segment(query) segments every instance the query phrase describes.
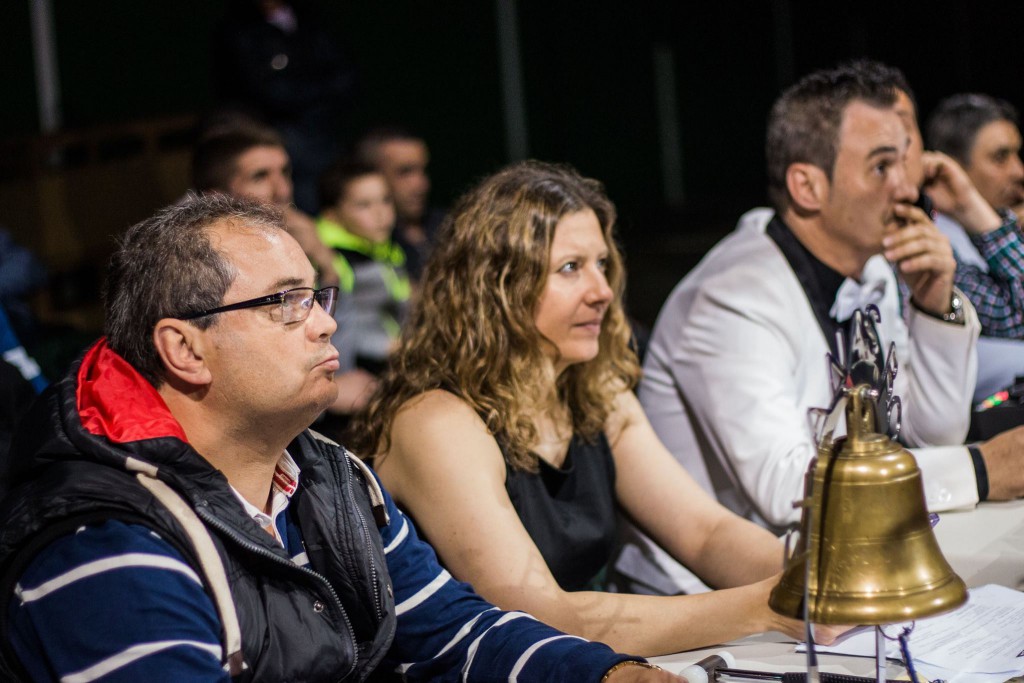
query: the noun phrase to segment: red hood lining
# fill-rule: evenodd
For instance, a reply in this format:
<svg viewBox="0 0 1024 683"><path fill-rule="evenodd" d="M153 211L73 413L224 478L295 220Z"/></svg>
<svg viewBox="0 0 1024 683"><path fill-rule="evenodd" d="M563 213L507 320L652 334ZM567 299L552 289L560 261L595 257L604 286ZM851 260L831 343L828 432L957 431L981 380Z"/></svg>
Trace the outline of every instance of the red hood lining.
<svg viewBox="0 0 1024 683"><path fill-rule="evenodd" d="M76 405L83 428L89 433L106 438L116 443L126 443L154 438L173 437L187 443L185 433L155 388L135 368L108 346L106 338L102 338L86 352L78 372L76 387Z"/></svg>

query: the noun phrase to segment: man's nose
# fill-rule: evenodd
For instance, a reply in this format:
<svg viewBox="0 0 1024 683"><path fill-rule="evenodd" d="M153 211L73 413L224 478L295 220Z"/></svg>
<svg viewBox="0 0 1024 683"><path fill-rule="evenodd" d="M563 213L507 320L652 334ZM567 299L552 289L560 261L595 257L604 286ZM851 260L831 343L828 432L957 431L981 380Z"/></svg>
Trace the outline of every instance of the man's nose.
<svg viewBox="0 0 1024 683"><path fill-rule="evenodd" d="M334 317L323 308L318 301L314 301L314 304L307 319L307 328L310 332L312 337L316 339L325 337L329 339L337 329L337 323ZM339 292L336 296L340 296Z"/></svg>
<svg viewBox="0 0 1024 683"><path fill-rule="evenodd" d="M1024 164L1019 155L1011 155L1011 174L1014 180L1018 182L1024 181Z"/></svg>
<svg viewBox="0 0 1024 683"><path fill-rule="evenodd" d="M292 199L292 194L293 190L291 181L286 176L282 175L275 178L274 192L276 203L289 203Z"/></svg>
<svg viewBox="0 0 1024 683"><path fill-rule="evenodd" d="M894 169L894 181L896 184L894 196L895 201L911 204L915 203L918 199L919 195L919 189L912 181L906 161L904 159L904 163L897 165Z"/></svg>

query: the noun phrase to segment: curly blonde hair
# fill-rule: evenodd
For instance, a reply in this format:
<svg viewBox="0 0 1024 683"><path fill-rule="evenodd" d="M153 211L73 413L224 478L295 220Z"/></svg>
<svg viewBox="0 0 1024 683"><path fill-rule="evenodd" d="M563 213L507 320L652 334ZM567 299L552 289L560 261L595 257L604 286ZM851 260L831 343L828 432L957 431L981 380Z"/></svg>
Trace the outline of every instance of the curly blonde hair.
<svg viewBox="0 0 1024 683"><path fill-rule="evenodd" d="M369 455L385 453L391 446L390 432L396 413L410 398L434 389L445 389L466 401L481 417L500 444L511 467L535 472L538 458L531 450L538 438L533 399L550 394L545 352L555 347L537 329L534 316L546 283L552 239L560 218L589 208L597 215L608 250L606 277L614 295L602 323L597 357L571 366L557 378L556 395L570 415L573 431L590 440L597 437L611 411L616 393L636 385L641 370L630 344L630 331L621 303L625 280L622 258L612 238L616 212L598 180L583 178L570 167L531 161L514 164L483 180L460 199L445 223L424 273L420 298L387 371L365 411L353 422L349 442L355 452Z"/></svg>

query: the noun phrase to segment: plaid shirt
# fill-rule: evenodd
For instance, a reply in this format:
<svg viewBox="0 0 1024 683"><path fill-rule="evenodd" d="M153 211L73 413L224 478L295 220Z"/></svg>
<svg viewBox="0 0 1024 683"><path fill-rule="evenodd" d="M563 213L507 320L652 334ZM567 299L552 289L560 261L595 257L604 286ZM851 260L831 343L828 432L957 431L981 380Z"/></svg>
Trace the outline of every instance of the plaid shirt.
<svg viewBox="0 0 1024 683"><path fill-rule="evenodd" d="M1002 226L985 234L971 234L970 238L987 265L987 269L958 259L955 281L957 286L974 305L985 336L1024 339L1024 238L1013 214L1006 211Z"/></svg>

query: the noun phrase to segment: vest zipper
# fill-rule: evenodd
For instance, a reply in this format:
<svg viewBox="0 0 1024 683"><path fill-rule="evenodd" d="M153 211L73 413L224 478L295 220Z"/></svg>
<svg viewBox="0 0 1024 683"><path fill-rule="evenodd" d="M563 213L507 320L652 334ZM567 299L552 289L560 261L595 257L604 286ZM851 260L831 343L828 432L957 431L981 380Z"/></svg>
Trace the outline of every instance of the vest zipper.
<svg viewBox="0 0 1024 683"><path fill-rule="evenodd" d="M375 612L378 620L379 625L383 619L383 611L381 605L381 597L377 572L373 556L371 539L367 523L359 505L353 505L355 509L360 521L367 549L367 554L369 561L373 588ZM347 483L351 499L354 500L355 493L353 489L353 477L351 472L348 472ZM367 490L367 495L371 498L370 503L373 504L372 498ZM346 462L345 466L352 466Z"/></svg>
<svg viewBox="0 0 1024 683"><path fill-rule="evenodd" d="M335 590L326 577L308 568L297 565L246 539L236 531L211 513L204 501L196 509L197 515L202 518L204 522L215 528L245 550L283 566L296 570L320 582L326 587L348 630L353 650L353 661L350 669L339 681L343 680L356 671L359 658L359 651L352 624Z"/></svg>

